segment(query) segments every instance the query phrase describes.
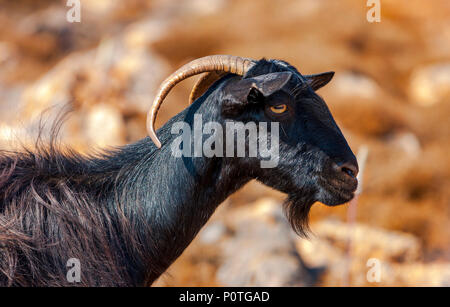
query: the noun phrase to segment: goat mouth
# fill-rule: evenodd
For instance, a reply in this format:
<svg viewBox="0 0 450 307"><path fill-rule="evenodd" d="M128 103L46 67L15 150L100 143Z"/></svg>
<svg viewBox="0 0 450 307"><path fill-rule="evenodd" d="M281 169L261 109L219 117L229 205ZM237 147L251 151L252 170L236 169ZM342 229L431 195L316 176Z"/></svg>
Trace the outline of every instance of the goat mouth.
<svg viewBox="0 0 450 307"><path fill-rule="evenodd" d="M320 184L328 193L331 197L326 198L332 198L325 201L321 201L327 205L332 206L343 204L349 201L354 198L358 183L356 178L350 178L345 181L337 178L326 179L320 180Z"/></svg>

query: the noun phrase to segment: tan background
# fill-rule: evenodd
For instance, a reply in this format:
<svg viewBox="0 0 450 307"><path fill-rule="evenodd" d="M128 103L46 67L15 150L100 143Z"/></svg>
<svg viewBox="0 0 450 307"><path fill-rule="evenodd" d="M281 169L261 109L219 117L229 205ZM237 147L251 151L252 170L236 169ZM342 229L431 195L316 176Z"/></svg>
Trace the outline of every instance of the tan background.
<svg viewBox="0 0 450 307"><path fill-rule="evenodd" d="M159 84L170 72L191 59L210 54L230 54L257 58L278 58L288 61L305 74L333 70L337 73L333 81L319 93L326 101L354 151L366 146L369 151L363 179L364 188L357 205L356 225L347 223L347 206L331 208L316 203L311 214L313 236L308 241L293 236L279 212L284 195L252 182L222 205L209 224L183 255L156 284L165 285L450 285L450 231L449 227L450 123L450 2L446 0L422 1L381 0L381 23L368 23L366 1L346 0L173 0L144 1L82 0L81 23L67 23L65 1L0 0L0 148L17 148L19 139L27 145L35 136L42 111L49 124L62 105L68 105L74 109L62 130L61 141L83 152L129 143L145 136L145 114ZM189 91L195 80L188 80L179 85L171 94L162 109L158 126L187 106ZM381 283L369 283L366 277L368 258L381 260Z"/></svg>

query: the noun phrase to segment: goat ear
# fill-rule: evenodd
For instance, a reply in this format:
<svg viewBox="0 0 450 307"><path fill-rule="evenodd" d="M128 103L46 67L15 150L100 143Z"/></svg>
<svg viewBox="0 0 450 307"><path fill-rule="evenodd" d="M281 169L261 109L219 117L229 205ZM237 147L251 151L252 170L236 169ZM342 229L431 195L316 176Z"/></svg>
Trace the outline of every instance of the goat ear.
<svg viewBox="0 0 450 307"><path fill-rule="evenodd" d="M275 73L271 73L255 77L248 80L252 80L252 89L257 89L258 92L265 97L267 97L280 90L288 83L292 76L292 72L277 72ZM251 90L249 94L253 91Z"/></svg>
<svg viewBox="0 0 450 307"><path fill-rule="evenodd" d="M326 72L318 74L308 75L304 76L306 79L309 86L315 91L319 89L329 83L333 77L335 73L332 71L328 72Z"/></svg>
<svg viewBox="0 0 450 307"><path fill-rule="evenodd" d="M244 111L247 105L254 104L262 102L265 98L282 89L289 81L293 74L289 72L278 72L276 73L271 73L247 79L234 80L227 85L224 90L226 94L226 99L224 101L223 110L223 114L232 116L236 116Z"/></svg>
<svg viewBox="0 0 450 307"><path fill-rule="evenodd" d="M292 76L292 73L288 72L279 72L275 73L271 73L247 79L242 79L230 89L233 94L233 96L243 103L253 103L262 101L265 98L282 89L288 82Z"/></svg>

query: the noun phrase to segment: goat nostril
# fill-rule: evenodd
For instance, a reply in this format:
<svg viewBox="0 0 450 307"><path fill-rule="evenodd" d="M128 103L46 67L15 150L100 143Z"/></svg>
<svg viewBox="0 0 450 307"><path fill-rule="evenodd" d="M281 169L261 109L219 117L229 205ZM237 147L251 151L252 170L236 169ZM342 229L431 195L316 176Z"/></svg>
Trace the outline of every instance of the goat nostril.
<svg viewBox="0 0 450 307"><path fill-rule="evenodd" d="M354 178L358 175L358 167L351 163L343 163L339 168L341 171Z"/></svg>

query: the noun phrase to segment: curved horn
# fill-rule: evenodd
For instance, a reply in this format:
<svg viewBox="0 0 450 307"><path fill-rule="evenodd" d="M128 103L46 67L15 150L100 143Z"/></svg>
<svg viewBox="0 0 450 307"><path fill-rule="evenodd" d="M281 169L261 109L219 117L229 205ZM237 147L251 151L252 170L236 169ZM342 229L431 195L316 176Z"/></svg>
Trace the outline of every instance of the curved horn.
<svg viewBox="0 0 450 307"><path fill-rule="evenodd" d="M200 58L187 63L172 74L161 84L152 106L147 115L147 131L150 137L158 148L160 148L161 144L155 132L155 126L154 128L157 113L163 101L170 91L175 85L183 80L192 76L206 72L219 71L241 75L243 75L256 63L253 60L246 58L228 55L213 55Z"/></svg>
<svg viewBox="0 0 450 307"><path fill-rule="evenodd" d="M209 87L211 87L211 85L222 77L227 74L226 72L212 71L214 72L209 72L204 74L197 82L193 88L190 94L189 100L189 104L191 104L199 97L204 94Z"/></svg>

